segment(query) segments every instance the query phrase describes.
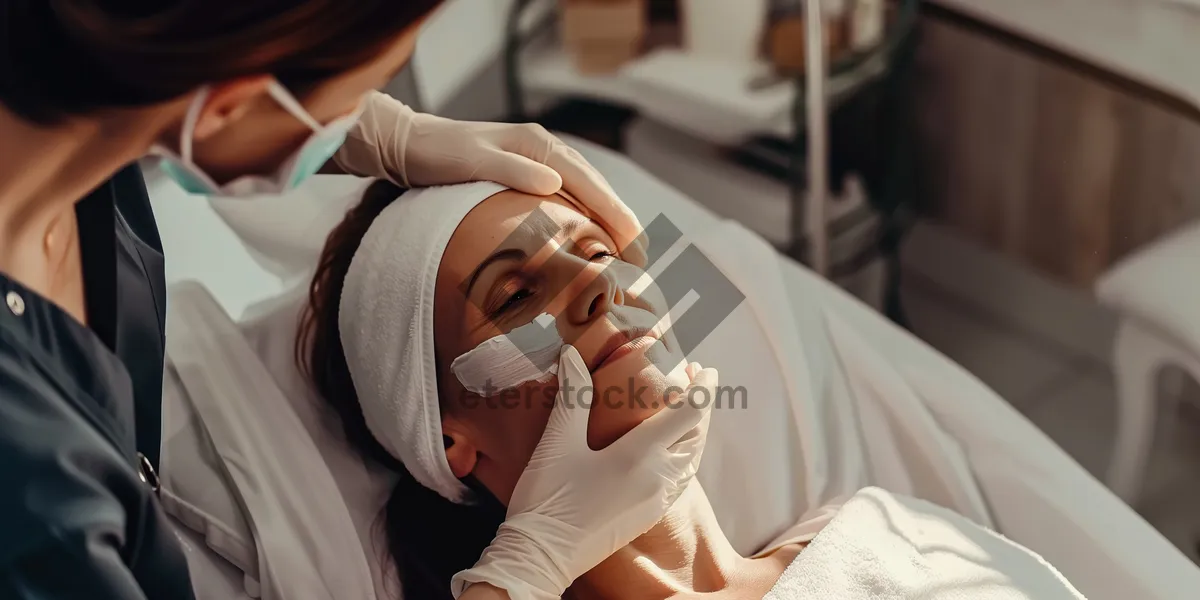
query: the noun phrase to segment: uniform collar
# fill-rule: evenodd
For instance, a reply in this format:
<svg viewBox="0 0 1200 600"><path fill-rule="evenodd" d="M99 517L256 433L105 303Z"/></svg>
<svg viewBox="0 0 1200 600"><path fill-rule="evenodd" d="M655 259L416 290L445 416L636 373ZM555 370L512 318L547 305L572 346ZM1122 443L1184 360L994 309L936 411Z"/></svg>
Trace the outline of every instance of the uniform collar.
<svg viewBox="0 0 1200 600"><path fill-rule="evenodd" d="M0 308L0 355L24 365L40 378L48 381L83 413L120 449L129 456L135 455L133 428L133 401L131 381L123 363L90 329L65 312L57 305L0 272L0 296L4 303Z"/></svg>

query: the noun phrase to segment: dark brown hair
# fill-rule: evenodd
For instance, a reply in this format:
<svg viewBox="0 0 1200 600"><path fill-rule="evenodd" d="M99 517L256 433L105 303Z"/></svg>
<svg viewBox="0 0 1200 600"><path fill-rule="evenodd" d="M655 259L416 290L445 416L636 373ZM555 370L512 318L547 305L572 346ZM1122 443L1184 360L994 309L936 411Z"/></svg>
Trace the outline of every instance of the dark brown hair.
<svg viewBox="0 0 1200 600"><path fill-rule="evenodd" d="M300 95L313 85L376 58L398 36L432 11L442 0L4 0L0 2L0 102L24 119L43 124L104 108L144 106L176 98L204 84L251 75L271 74Z"/></svg>
<svg viewBox="0 0 1200 600"><path fill-rule="evenodd" d="M385 507L382 520L389 555L395 562L405 598L418 599L451 598L449 583L454 574L473 565L493 538L505 515L504 507L470 477L463 481L475 491L475 502L470 505L454 504L421 485L375 439L367 427L346 361L338 325L339 303L350 263L368 229L381 212L403 192L388 181L377 181L368 188L361 202L351 210L327 238L309 292L309 302L302 314L296 346L297 361L323 399L336 411L342 422L347 439L365 458L385 465L401 475Z"/></svg>

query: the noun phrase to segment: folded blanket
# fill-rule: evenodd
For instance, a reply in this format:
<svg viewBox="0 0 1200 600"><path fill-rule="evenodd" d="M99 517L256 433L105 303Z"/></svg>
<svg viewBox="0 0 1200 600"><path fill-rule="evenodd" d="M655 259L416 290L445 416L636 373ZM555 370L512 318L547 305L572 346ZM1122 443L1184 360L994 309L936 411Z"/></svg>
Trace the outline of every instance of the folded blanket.
<svg viewBox="0 0 1200 600"><path fill-rule="evenodd" d="M837 598L841 600L893 599L970 600L1076 600L1084 597L1040 556L950 511L921 500L895 495L878 488L865 488L852 497L785 572L764 600L794 600L802 598Z"/></svg>

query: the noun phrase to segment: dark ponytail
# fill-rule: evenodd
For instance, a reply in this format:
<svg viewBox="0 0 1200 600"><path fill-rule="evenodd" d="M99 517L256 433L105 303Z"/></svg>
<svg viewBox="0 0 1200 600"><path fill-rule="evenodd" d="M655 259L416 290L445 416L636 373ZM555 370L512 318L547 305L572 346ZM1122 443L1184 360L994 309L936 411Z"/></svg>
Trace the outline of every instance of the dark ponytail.
<svg viewBox="0 0 1200 600"><path fill-rule="evenodd" d="M388 553L395 563L405 599L415 600L451 598L449 584L454 574L473 565L493 538L505 515L505 509L494 497L470 478L464 482L476 491L477 502L471 506L454 504L419 484L375 439L368 428L358 401L346 361L338 328L339 302L350 262L373 220L404 191L388 181L377 181L367 189L360 204L351 209L327 239L309 293L309 302L302 316L296 345L297 361L318 392L340 417L349 442L369 460L378 462L399 473L400 478L382 513Z"/></svg>
<svg viewBox="0 0 1200 600"><path fill-rule="evenodd" d="M174 99L202 85L247 76L271 74L299 95L330 77L368 63L440 4L439 0L4 0L0 2L0 103L24 119L43 124L105 108L134 108Z"/></svg>

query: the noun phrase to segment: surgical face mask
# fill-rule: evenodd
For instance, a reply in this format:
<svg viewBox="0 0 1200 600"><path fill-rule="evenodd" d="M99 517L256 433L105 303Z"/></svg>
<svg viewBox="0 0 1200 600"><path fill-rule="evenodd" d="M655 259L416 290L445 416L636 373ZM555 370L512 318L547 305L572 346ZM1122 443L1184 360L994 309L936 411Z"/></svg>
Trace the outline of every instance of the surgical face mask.
<svg viewBox="0 0 1200 600"><path fill-rule="evenodd" d="M163 158L161 166L164 172L189 193L213 196L233 197L283 193L296 187L303 181L315 173L334 155L344 142L349 131L359 119L365 105L361 102L354 112L324 125L319 124L282 85L273 79L267 90L273 99L291 114L311 128L313 133L303 145L270 176L247 175L235 179L223 185L219 185L193 161L193 144L194 130L202 108L210 90L207 86L199 92L187 111L181 133L179 155L160 145L153 146L150 152Z"/></svg>

